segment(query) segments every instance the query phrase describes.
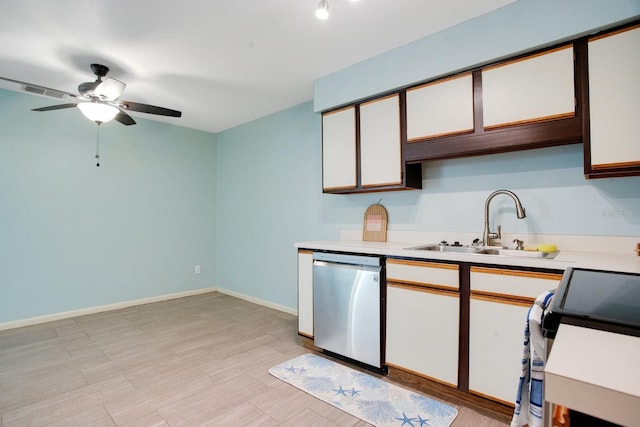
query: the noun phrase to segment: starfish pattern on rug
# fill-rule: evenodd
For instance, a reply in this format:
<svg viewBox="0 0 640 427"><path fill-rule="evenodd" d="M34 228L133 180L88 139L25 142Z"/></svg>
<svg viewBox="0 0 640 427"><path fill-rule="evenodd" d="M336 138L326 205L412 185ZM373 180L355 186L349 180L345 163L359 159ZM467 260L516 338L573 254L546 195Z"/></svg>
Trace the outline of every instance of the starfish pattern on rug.
<svg viewBox="0 0 640 427"><path fill-rule="evenodd" d="M396 420L402 421L402 422L401 426L408 425L412 427L414 427L416 426L412 423L415 421L419 421L415 418L412 418L408 417L403 411L403 417L401 418L396 418Z"/></svg>
<svg viewBox="0 0 640 427"><path fill-rule="evenodd" d="M347 390L343 389L341 385L340 385L338 389L336 389L332 390L336 392L335 395L339 395L338 394L342 395L347 396L346 394Z"/></svg>
<svg viewBox="0 0 640 427"><path fill-rule="evenodd" d="M296 373L296 370L294 366L292 364L291 366L287 368L287 372L288 371L292 373Z"/></svg>
<svg viewBox="0 0 640 427"><path fill-rule="evenodd" d="M417 420L420 424L418 425L423 426L430 426L430 424L428 424L429 419L422 419L420 415L418 415L418 419Z"/></svg>
<svg viewBox="0 0 640 427"><path fill-rule="evenodd" d="M455 407L397 386L378 378L314 354L305 354L271 368L268 372L280 379L339 409L379 427L450 427L457 414Z"/></svg>

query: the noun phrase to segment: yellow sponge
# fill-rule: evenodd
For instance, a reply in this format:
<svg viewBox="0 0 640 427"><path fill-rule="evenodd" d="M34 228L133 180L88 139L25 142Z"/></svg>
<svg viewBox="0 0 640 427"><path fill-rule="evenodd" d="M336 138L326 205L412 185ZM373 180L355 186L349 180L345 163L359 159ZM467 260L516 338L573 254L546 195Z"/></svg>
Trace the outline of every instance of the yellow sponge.
<svg viewBox="0 0 640 427"><path fill-rule="evenodd" d="M538 245L537 250L541 252L553 252L557 251L557 246L554 244L540 244L542 245Z"/></svg>

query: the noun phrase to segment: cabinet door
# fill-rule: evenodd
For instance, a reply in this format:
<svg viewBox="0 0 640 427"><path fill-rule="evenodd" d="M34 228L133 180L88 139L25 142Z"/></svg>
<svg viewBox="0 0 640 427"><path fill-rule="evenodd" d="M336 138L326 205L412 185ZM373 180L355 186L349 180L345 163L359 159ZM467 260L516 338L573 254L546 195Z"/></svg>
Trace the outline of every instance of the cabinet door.
<svg viewBox="0 0 640 427"><path fill-rule="evenodd" d="M399 96L394 95L361 104L360 109L360 139L361 183L362 187L367 187L402 184L402 169Z"/></svg>
<svg viewBox="0 0 640 427"><path fill-rule="evenodd" d="M322 121L322 144L323 190L355 188L357 184L356 171L356 128L355 107L351 107L323 114Z"/></svg>
<svg viewBox="0 0 640 427"><path fill-rule="evenodd" d="M388 365L453 386L457 386L458 368L459 316L459 266L452 264L405 260L388 259L386 263L387 285L386 361Z"/></svg>
<svg viewBox="0 0 640 427"><path fill-rule="evenodd" d="M530 304L479 298L472 295L470 303L469 348L469 388L470 392L509 404L514 404L521 368L521 363L523 347L523 338L525 323Z"/></svg>
<svg viewBox="0 0 640 427"><path fill-rule="evenodd" d="M434 82L406 90L407 137L408 141L465 133L474 131L473 108L473 86L471 73L467 73L460 76Z"/></svg>
<svg viewBox="0 0 640 427"><path fill-rule="evenodd" d="M637 167L640 174L640 85L638 81L640 74L640 26L635 26L628 30L590 39L588 45L589 71L590 138L590 162L593 170L612 169L627 167Z"/></svg>
<svg viewBox="0 0 640 427"><path fill-rule="evenodd" d="M518 124L575 116L574 65L573 46L568 46L540 54L482 69L482 87L483 121L485 129Z"/></svg>
<svg viewBox="0 0 640 427"><path fill-rule="evenodd" d="M470 304L469 339L469 391L508 404L513 404L520 374L523 345L523 339L528 310L540 293L557 288L563 274L544 273L472 266L470 276L471 299Z"/></svg>
<svg viewBox="0 0 640 427"><path fill-rule="evenodd" d="M458 337L459 315L459 299L456 293L426 289L418 290L389 285L387 291L386 363L392 365L455 387L457 383L458 367Z"/></svg>
<svg viewBox="0 0 640 427"><path fill-rule="evenodd" d="M299 334L312 338L313 336L313 259L311 251L303 250L298 250L298 330Z"/></svg>

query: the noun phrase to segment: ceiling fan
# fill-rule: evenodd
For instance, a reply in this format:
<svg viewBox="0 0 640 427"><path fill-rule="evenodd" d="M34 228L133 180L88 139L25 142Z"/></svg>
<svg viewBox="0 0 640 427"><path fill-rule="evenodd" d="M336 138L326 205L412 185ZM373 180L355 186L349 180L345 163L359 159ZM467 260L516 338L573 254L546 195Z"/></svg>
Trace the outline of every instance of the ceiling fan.
<svg viewBox="0 0 640 427"><path fill-rule="evenodd" d="M78 107L85 116L96 123L101 124L113 119L124 125L135 125L135 121L126 111L140 112L150 114L174 117L181 117L182 113L176 110L145 104L121 100L119 99L125 88L126 84L116 79L106 76L109 71L109 67L93 63L91 68L96 77L95 81L81 83L78 87L78 95L71 93L2 77L0 79L21 85L26 92L34 93L60 99L73 98L74 102L32 109L32 111L48 111Z"/></svg>

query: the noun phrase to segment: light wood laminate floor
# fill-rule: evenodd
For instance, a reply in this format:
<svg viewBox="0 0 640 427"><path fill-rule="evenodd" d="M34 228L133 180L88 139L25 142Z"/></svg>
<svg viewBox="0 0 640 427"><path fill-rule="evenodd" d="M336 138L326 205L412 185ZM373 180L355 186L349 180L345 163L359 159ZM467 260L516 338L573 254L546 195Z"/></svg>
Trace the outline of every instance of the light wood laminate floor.
<svg viewBox="0 0 640 427"><path fill-rule="evenodd" d="M266 426L365 426L369 425L269 375L268 368L310 351L296 333L296 320L294 316L219 293L209 293L195 296L78 317L0 332L0 426ZM457 406L460 412L453 426L493 427L506 425L464 407Z"/></svg>

